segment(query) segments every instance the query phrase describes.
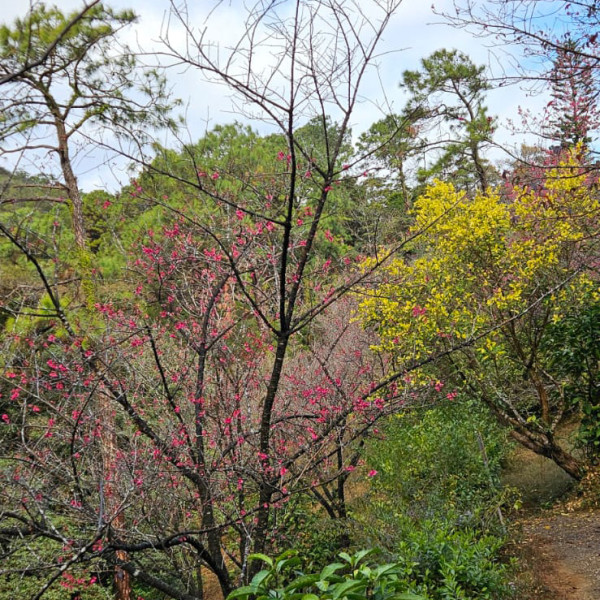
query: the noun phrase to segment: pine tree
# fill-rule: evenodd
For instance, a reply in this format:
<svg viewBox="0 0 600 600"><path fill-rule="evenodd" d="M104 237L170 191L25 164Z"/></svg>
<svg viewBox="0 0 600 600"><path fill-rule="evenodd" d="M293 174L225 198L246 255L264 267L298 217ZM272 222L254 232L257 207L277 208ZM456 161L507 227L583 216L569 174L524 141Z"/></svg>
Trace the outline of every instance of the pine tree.
<svg viewBox="0 0 600 600"><path fill-rule="evenodd" d="M550 77L552 93L552 99L548 108L548 137L564 148L582 143L587 146L591 143L593 133L600 125L600 111L597 104L599 91L594 76L593 66L590 59L585 53L581 52L578 44L571 39L567 39L556 52Z"/></svg>

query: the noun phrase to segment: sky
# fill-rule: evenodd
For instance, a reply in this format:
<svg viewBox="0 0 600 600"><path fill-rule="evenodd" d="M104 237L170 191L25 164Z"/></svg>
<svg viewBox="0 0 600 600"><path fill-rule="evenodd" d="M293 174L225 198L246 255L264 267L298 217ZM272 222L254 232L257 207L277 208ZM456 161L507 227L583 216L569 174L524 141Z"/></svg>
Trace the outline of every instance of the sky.
<svg viewBox="0 0 600 600"><path fill-rule="evenodd" d="M403 0L385 32L380 48L382 55L378 60L379 69L369 76L363 89L364 102L359 105L353 114L352 129L355 136L383 115L380 106L400 110L406 100L399 86L403 70L419 68L420 60L440 48L457 49L469 55L474 63L488 65L493 73L499 73L503 65L502 49L490 47L490 41L474 37L465 31L453 28L433 13L429 0ZM197 70L174 65L166 72L173 96L182 99L188 131L183 135L192 141L199 139L205 131L217 124L246 119L234 107L224 87L206 82ZM131 8L139 15L139 22L122 34L122 39L135 49L140 49L148 53L145 59L151 65L157 61L151 53L163 49L160 39L165 34L171 3L182 5L184 0L107 0L106 4L116 9ZM241 0L188 0L189 21L198 29L207 28L209 39L224 47L233 42L240 31L245 2ZM530 96L516 85L491 90L487 97L489 113L498 117L499 128L496 139L501 144L517 147L522 142L505 127L507 119L515 117L519 106L527 105L535 112L546 104L547 98L542 95ZM85 190L100 188L116 189L131 176L124 162L113 157L109 163L97 166L105 160L87 152L77 165L80 186ZM29 6L28 0L0 0L0 22L11 24L15 18L24 16ZM182 28L171 20L169 39L182 49L185 45L185 34ZM82 0L59 0L62 12L80 9L83 5ZM450 7L452 0L436 0L437 12ZM262 132L267 127L262 121L251 124ZM206 18L214 4L219 4L219 11ZM9 166L0 153L0 166ZM163 139L164 144L173 145L174 141ZM270 60L267 53L261 59Z"/></svg>

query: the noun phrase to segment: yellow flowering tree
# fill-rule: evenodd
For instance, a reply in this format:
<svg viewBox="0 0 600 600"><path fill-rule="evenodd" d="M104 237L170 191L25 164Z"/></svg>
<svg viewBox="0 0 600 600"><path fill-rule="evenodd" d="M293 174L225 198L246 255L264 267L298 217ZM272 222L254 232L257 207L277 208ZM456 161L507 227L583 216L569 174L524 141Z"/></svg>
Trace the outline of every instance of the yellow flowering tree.
<svg viewBox="0 0 600 600"><path fill-rule="evenodd" d="M486 403L501 420L512 428L515 439L534 451L552 459L573 477L581 478L582 465L556 442L554 433L568 409L562 381L553 372L542 345L546 331L568 311L598 296L597 283L590 268L600 204L587 175L581 167L574 149L548 168L543 186L538 189L518 188L480 193L471 198L448 183L436 181L414 205L416 228L422 230L416 259L396 260L388 265L378 284L366 290L360 309L360 319L377 330L380 342L373 349L394 355L398 373L431 356L443 355L419 373L423 379L447 381Z"/></svg>

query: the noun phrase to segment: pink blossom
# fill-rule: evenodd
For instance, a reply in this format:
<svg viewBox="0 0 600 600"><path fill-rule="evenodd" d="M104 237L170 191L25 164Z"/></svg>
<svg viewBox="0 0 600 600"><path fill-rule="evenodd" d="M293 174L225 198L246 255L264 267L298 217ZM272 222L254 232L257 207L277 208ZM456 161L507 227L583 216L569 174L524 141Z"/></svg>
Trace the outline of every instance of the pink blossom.
<svg viewBox="0 0 600 600"><path fill-rule="evenodd" d="M369 471L368 476L369 477L371 478L377 475L378 471L373 469Z"/></svg>
<svg viewBox="0 0 600 600"><path fill-rule="evenodd" d="M418 305L417 305L413 307L412 312L413 317L417 317L422 316L426 313L426 309L425 308Z"/></svg>

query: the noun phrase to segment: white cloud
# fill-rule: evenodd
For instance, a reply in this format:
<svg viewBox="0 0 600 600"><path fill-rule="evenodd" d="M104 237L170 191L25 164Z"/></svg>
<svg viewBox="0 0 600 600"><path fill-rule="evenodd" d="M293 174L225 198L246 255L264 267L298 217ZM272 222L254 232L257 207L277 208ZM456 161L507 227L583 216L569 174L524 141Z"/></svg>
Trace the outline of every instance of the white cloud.
<svg viewBox="0 0 600 600"><path fill-rule="evenodd" d="M405 101L398 86L404 70L418 68L420 59L440 48L456 48L466 53L478 64L487 64L495 62L482 40L471 36L465 31L451 28L432 13L430 3L423 0L404 0L386 31L380 49L379 70L368 75L362 90L363 103L357 107L353 116L352 125L355 133L363 131L381 115L379 108L388 104L399 111ZM245 119L243 115L237 113L227 88L208 82L197 69L180 65L168 69L168 76L174 95L184 100L191 139L197 139L213 124ZM136 49L141 48L147 53L143 60L149 64L156 64L156 57L150 53L164 50L160 43L161 35L166 36L166 24L170 23L169 38L174 47L184 53L187 39L185 30L177 20L169 17L171 3L167 0L111 0L108 4L115 9L132 8L141 16L139 22L123 32L121 39ZM207 22L206 17L214 2L189 0L189 21L196 35L207 26L206 38L224 49L233 45L243 31L242 1L221 2L218 9ZM509 117L514 117L520 104L544 103L540 100L528 98L516 86L496 89L488 95L490 113L498 116L501 124ZM112 177L107 167L92 169L94 157L87 157L81 164L81 181L84 188L107 183ZM29 3L19 3L12 0L0 0L3 22L10 22L23 15ZM266 50L257 54L254 67L260 69L267 68L273 57ZM60 6L63 11L77 10L83 6L82 0L61 0ZM497 137L502 143L515 142L515 138L501 130ZM451 0L437 2L438 9L450 4ZM122 163L118 163L122 177L127 177ZM169 59L163 56L160 60L164 63ZM264 124L254 124L264 130Z"/></svg>

